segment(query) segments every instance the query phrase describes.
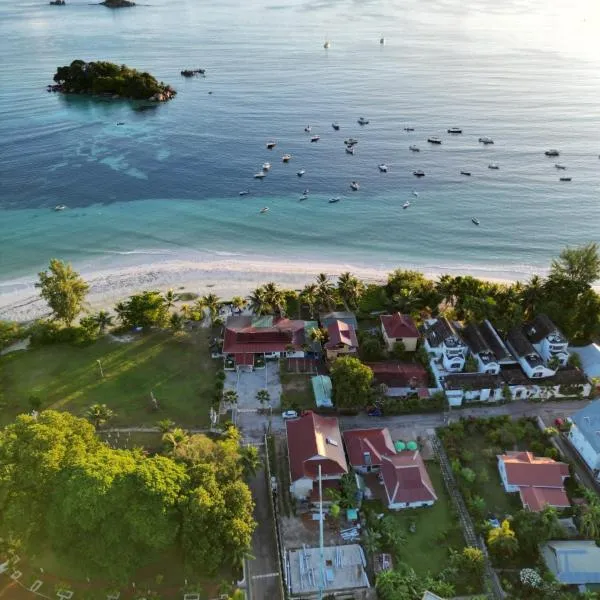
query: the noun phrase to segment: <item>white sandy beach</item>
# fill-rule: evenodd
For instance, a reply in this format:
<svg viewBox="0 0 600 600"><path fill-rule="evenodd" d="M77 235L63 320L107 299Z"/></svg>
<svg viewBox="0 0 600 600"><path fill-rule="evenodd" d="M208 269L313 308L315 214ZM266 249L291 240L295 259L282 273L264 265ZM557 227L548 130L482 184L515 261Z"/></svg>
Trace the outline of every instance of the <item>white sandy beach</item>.
<svg viewBox="0 0 600 600"><path fill-rule="evenodd" d="M350 271L367 283L385 282L390 269L369 268L350 264L344 264L261 261L235 258L207 261L175 260L154 262L149 264L130 266L118 266L113 269L95 270L80 269L80 273L88 282L90 286L88 297L89 310L111 309L116 303L132 294L151 289L163 291L171 289L196 293L202 295L211 292L226 300L236 295L246 296L258 285L273 281L288 289L299 289L315 278L318 273L324 272L333 278L341 272ZM48 315L47 306L39 297L35 284L36 275L0 282L0 320L28 321ZM497 281L510 280L473 272L474 276ZM453 268L437 272L425 272L429 276L435 278L443 272L457 274Z"/></svg>

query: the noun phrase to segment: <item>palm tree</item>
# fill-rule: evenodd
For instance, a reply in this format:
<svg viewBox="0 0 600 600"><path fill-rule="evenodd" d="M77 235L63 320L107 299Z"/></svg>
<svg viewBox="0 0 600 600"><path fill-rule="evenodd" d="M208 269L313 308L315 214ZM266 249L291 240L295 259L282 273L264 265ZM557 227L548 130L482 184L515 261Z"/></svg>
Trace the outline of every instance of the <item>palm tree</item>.
<svg viewBox="0 0 600 600"><path fill-rule="evenodd" d="M255 475L261 465L261 461L258 449L255 446L250 445L243 447L240 451L241 463L245 477L250 477Z"/></svg>
<svg viewBox="0 0 600 600"><path fill-rule="evenodd" d="M169 289L164 295L164 304L165 308L167 311L171 309L177 299L177 297L175 293L172 289Z"/></svg>
<svg viewBox="0 0 600 600"><path fill-rule="evenodd" d="M282 290L273 282L269 282L262 287L264 291L267 304L269 305L272 311L280 315L284 314L285 300L285 296Z"/></svg>
<svg viewBox="0 0 600 600"><path fill-rule="evenodd" d="M399 291L399 293L393 295L390 302L390 307L394 310L398 311L404 314L409 314L414 313L418 310L422 303L421 298L417 296L417 293L414 289L406 288Z"/></svg>
<svg viewBox="0 0 600 600"><path fill-rule="evenodd" d="M363 294L365 286L362 281L361 281L349 272L344 272L338 277L337 290L345 306L346 310L352 309L356 309L361 296Z"/></svg>
<svg viewBox="0 0 600 600"><path fill-rule="evenodd" d="M90 420L96 429L99 429L102 425L115 416L115 412L105 404L94 404L88 408L85 415L88 420Z"/></svg>
<svg viewBox="0 0 600 600"><path fill-rule="evenodd" d="M545 296L544 282L542 278L535 274L524 287L521 294L521 305L524 311L526 318L531 319L537 312Z"/></svg>
<svg viewBox="0 0 600 600"><path fill-rule="evenodd" d="M270 310L270 307L265 292L264 287L260 286L253 291L247 298L250 308L254 314L258 316L268 314Z"/></svg>
<svg viewBox="0 0 600 600"><path fill-rule="evenodd" d="M258 391L256 395L256 399L262 404L266 403L270 404L271 399L269 391L266 389L262 389Z"/></svg>
<svg viewBox="0 0 600 600"><path fill-rule="evenodd" d="M597 499L586 506L581 516L580 523L581 534L588 538L596 540L600 539L600 503Z"/></svg>
<svg viewBox="0 0 600 600"><path fill-rule="evenodd" d="M192 311L192 310L189 304L185 303L186 304L182 304L180 308L182 316L186 319L190 319Z"/></svg>
<svg viewBox="0 0 600 600"><path fill-rule="evenodd" d="M189 439L188 435L183 429L179 428L175 428L163 434L162 440L166 450L171 453L175 452L179 448Z"/></svg>
<svg viewBox="0 0 600 600"><path fill-rule="evenodd" d="M209 293L200 299L203 307L207 309L209 313L212 322L214 322L217 317L219 312L219 308L221 300L217 295L213 293Z"/></svg>
<svg viewBox="0 0 600 600"><path fill-rule="evenodd" d="M316 293L317 300L321 309L327 310L331 310L333 305L335 304L335 290L334 286L325 273L319 273L316 279L317 292Z"/></svg>
<svg viewBox="0 0 600 600"><path fill-rule="evenodd" d="M313 319L315 315L315 306L317 302L317 293L318 289L316 284L307 284L304 288L300 294L300 301L307 305L309 310L310 315Z"/></svg>
<svg viewBox="0 0 600 600"><path fill-rule="evenodd" d="M377 553L381 548L381 534L373 528L368 528L364 530L362 537L362 544L365 549L367 553L371 555Z"/></svg>
<svg viewBox="0 0 600 600"><path fill-rule="evenodd" d="M125 323L127 319L128 307L126 302L121 301L115 305L115 309L114 309L118 319L123 323Z"/></svg>
<svg viewBox="0 0 600 600"><path fill-rule="evenodd" d="M231 389L227 389L223 394L223 401L234 404L232 403L237 403L239 398L238 394L235 390Z"/></svg>
<svg viewBox="0 0 600 600"><path fill-rule="evenodd" d="M442 297L444 303L450 306L454 306L455 300L455 289L454 277L450 275L446 274L441 276L438 280L435 285L438 292Z"/></svg>
<svg viewBox="0 0 600 600"><path fill-rule="evenodd" d="M166 418L168 419L164 419L157 421L156 425L163 434L168 432L172 430L175 424L175 422L170 419Z"/></svg>
<svg viewBox="0 0 600 600"><path fill-rule="evenodd" d="M232 313L235 309L238 313L242 311L246 305L246 301L243 297L239 296L238 296L233 297L231 301Z"/></svg>
<svg viewBox="0 0 600 600"><path fill-rule="evenodd" d="M182 315L178 313L172 313L169 320L169 325L172 330L176 332L182 330L184 326L184 319Z"/></svg>
<svg viewBox="0 0 600 600"><path fill-rule="evenodd" d="M112 325L113 319L107 311L102 310L92 316L93 321L98 327L101 333L105 333L104 332L106 328Z"/></svg>

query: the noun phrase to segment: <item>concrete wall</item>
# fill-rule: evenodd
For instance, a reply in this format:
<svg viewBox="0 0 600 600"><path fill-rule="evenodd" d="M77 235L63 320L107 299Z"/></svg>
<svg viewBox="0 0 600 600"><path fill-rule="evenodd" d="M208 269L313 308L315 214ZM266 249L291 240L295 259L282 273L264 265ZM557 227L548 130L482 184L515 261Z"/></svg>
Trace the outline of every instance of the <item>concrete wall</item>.
<svg viewBox="0 0 600 600"><path fill-rule="evenodd" d="M391 351L396 343L400 341L404 344L406 351L414 352L417 348L418 338L390 338L387 334L385 329L382 325L381 328L382 334L388 351Z"/></svg>
<svg viewBox="0 0 600 600"><path fill-rule="evenodd" d="M405 503L396 503L388 504L388 508L391 510L399 510L415 508L430 506L434 504L433 499L432 501L422 502L415 502L407 504Z"/></svg>

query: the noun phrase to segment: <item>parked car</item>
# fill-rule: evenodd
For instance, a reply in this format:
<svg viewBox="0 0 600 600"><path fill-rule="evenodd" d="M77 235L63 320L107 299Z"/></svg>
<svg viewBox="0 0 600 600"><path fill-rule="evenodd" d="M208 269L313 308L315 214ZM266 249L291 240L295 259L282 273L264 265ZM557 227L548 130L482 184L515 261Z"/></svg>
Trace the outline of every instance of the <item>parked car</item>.
<svg viewBox="0 0 600 600"><path fill-rule="evenodd" d="M297 418L299 416L298 415L297 411L293 410L287 410L282 413L282 417L284 420L289 419Z"/></svg>

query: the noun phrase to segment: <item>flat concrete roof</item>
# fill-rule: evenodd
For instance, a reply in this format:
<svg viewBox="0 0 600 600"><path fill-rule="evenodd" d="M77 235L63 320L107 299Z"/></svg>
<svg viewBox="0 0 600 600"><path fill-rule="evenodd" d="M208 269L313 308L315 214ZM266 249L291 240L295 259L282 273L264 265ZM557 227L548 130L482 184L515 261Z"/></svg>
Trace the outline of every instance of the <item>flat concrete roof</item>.
<svg viewBox="0 0 600 600"><path fill-rule="evenodd" d="M325 593L361 588L370 587L367 575L365 570L366 562L362 548L357 544L333 546L325 547L323 554L325 563L322 571L319 547L308 547L288 551L286 564L288 588L291 595L299 595L316 594L319 590L323 570L325 575L323 589Z"/></svg>

